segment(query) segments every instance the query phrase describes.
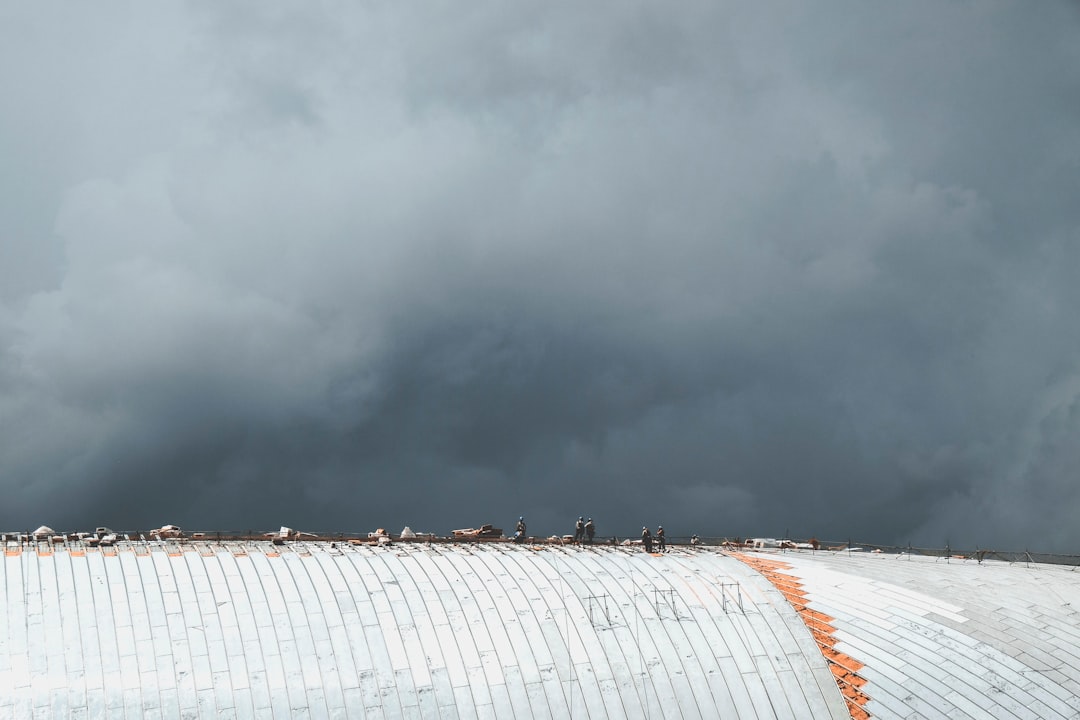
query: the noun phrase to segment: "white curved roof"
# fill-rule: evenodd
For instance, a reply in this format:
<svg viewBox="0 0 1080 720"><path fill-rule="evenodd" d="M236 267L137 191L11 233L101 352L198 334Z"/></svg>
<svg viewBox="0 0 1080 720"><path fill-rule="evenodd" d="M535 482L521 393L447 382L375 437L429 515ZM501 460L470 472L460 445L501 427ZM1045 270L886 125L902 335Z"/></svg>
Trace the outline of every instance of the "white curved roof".
<svg viewBox="0 0 1080 720"><path fill-rule="evenodd" d="M822 650L852 671L845 682L858 686L863 708L875 717L1075 717L1080 711L1080 628L1071 604L1080 598L1080 577L1066 568L903 558L851 553L753 553L741 556L680 547L662 556L615 547L578 548L504 544L398 544L387 547L294 543L166 543L91 549L77 544L9 546L3 561L4 612L0 613L0 688L0 717L324 718L621 717L847 718L861 709L846 703ZM766 573L739 558L776 561Z"/></svg>

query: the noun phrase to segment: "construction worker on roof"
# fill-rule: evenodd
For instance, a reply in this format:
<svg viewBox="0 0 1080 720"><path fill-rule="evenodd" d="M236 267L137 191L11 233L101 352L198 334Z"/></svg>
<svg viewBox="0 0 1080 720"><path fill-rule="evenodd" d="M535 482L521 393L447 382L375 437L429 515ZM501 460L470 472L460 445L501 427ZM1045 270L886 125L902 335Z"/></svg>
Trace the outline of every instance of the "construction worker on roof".
<svg viewBox="0 0 1080 720"><path fill-rule="evenodd" d="M665 533L664 529L661 524L658 528L656 536L658 543L658 552L666 552L666 546Z"/></svg>
<svg viewBox="0 0 1080 720"><path fill-rule="evenodd" d="M585 531L584 516L579 516L576 523L575 528L574 542L581 543L584 537Z"/></svg>
<svg viewBox="0 0 1080 720"><path fill-rule="evenodd" d="M642 534L642 541L644 548L647 553L652 553L652 537L647 527L643 527Z"/></svg>
<svg viewBox="0 0 1080 720"><path fill-rule="evenodd" d="M595 534L595 527L592 518L590 517L585 524L585 531L588 543L592 544Z"/></svg>

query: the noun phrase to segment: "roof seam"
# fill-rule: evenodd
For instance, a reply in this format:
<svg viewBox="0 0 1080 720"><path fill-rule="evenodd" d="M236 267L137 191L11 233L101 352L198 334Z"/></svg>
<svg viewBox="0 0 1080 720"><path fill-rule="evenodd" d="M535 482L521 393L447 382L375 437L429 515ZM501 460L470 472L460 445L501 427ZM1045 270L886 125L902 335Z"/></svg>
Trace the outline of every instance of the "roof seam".
<svg viewBox="0 0 1080 720"><path fill-rule="evenodd" d="M867 720L871 717L865 706L871 698L861 689L868 681L857 673L864 665L854 658L835 650L831 645L836 641L831 637L835 629L830 624L833 618L808 608L806 594L799 579L780 571L793 568L789 563L733 552L733 556L760 573L776 587L797 613L813 636L832 674L854 720Z"/></svg>

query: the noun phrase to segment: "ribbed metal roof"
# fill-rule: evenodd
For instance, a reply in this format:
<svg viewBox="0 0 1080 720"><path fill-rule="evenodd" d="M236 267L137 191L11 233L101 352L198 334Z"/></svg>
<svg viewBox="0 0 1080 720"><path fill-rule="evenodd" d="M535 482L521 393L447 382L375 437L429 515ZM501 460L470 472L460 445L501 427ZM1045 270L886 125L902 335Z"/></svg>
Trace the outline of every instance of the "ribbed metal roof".
<svg viewBox="0 0 1080 720"><path fill-rule="evenodd" d="M738 556L707 549L679 548L660 556L618 547L517 546L505 543L364 545L168 542L85 549L78 544L8 546L3 563L4 608L0 625L0 717L160 718L521 718L845 718L864 710L875 717L1077 717L1080 713L1080 627L1073 604L1080 602L1080 576L1068 568L854 553L750 553ZM849 707L839 687L859 696Z"/></svg>
<svg viewBox="0 0 1080 720"><path fill-rule="evenodd" d="M5 611L0 626L0 688L0 717L368 718L576 717L587 718L848 717L829 669L804 625L771 584L743 563L718 553L677 550L660 557L626 549L404 544L382 547L295 543L283 548L266 543L124 544L115 548L9 548L3 561Z"/></svg>

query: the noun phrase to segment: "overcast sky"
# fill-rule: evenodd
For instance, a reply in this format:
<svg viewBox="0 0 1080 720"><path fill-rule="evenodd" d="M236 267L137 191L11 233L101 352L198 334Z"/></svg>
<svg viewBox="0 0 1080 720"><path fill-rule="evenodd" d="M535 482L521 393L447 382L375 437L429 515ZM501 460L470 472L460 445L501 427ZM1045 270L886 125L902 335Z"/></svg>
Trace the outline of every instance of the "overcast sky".
<svg viewBox="0 0 1080 720"><path fill-rule="evenodd" d="M669 535L764 536L1080 552L1080 9L1074 2L600 2L585 3L325 3L203 2L3 3L0 19L0 529L182 526L189 529L426 530L440 533L490 522L509 530L523 513L533 534L569 533L578 514L594 516L601 536L664 523Z"/></svg>

